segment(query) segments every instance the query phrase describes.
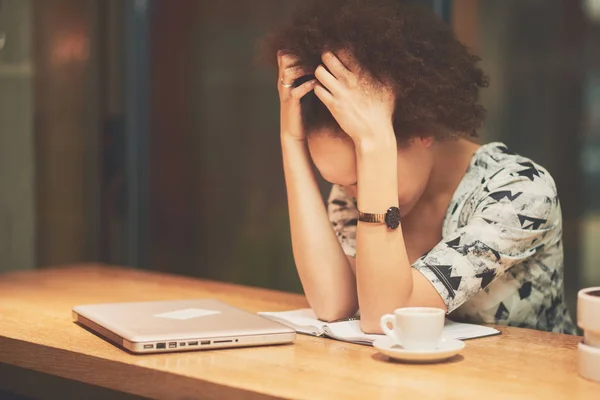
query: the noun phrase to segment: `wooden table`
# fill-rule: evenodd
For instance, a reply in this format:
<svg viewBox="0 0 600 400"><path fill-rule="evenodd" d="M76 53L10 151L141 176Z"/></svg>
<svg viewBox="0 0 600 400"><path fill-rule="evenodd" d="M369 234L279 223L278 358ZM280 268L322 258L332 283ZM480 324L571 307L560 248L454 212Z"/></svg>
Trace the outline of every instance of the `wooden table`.
<svg viewBox="0 0 600 400"><path fill-rule="evenodd" d="M183 277L96 265L87 265L53 269L0 275L0 390L41 398L113 398L137 396L165 399L244 399L283 398L306 399L487 399L600 399L600 384L583 379L576 372L576 346L581 338L515 328L501 328L503 335L468 341L463 354L443 364L415 365L390 362L370 347L299 335L295 344L278 346L151 355L131 355L71 322L71 308L76 304L115 301L137 301L212 297L251 311L275 311L304 307L308 304L302 296Z"/></svg>

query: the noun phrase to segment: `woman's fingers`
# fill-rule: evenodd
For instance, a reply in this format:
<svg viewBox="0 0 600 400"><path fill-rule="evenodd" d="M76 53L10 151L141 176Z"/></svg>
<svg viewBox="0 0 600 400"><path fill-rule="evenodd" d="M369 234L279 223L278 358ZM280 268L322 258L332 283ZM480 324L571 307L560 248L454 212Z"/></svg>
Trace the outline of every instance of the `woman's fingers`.
<svg viewBox="0 0 600 400"><path fill-rule="evenodd" d="M282 51L278 51L277 55L279 68L278 81L278 86L288 89L292 88L288 85L293 85L297 79L307 75L307 71L299 65L299 59L292 55L283 53Z"/></svg>
<svg viewBox="0 0 600 400"><path fill-rule="evenodd" d="M334 94L339 93L341 86L340 82L322 65L319 65L315 71L315 76L318 80L329 92Z"/></svg>
<svg viewBox="0 0 600 400"><path fill-rule="evenodd" d="M315 85L314 90L315 94L327 107L330 111L332 110L334 99L332 94L319 82L318 81Z"/></svg>
<svg viewBox="0 0 600 400"><path fill-rule="evenodd" d="M335 54L329 51L322 53L322 59L323 63L335 78L344 80L349 78L349 76L351 73L349 70Z"/></svg>
<svg viewBox="0 0 600 400"><path fill-rule="evenodd" d="M279 79L281 84L291 85L299 78L307 74L304 69L298 66L290 67L281 70Z"/></svg>
<svg viewBox="0 0 600 400"><path fill-rule="evenodd" d="M314 79L304 83L297 87L292 89L291 94L291 95L294 99L299 100L312 90L314 89L317 83L316 79Z"/></svg>
<svg viewBox="0 0 600 400"><path fill-rule="evenodd" d="M298 57L291 55L292 54L287 54L280 50L279 50L277 54L278 63L279 69L283 69L297 65L299 60Z"/></svg>

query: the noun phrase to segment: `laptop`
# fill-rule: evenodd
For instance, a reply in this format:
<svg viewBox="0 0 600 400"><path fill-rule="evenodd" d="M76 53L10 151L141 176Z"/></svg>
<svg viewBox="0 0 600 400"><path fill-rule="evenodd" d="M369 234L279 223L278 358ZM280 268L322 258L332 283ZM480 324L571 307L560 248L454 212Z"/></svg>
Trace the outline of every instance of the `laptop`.
<svg viewBox="0 0 600 400"><path fill-rule="evenodd" d="M72 310L73 321L85 327L119 346L135 353L154 353L282 344L294 342L296 335L295 330L282 324L232 306L214 299L197 299L148 302L111 303L75 306Z"/></svg>

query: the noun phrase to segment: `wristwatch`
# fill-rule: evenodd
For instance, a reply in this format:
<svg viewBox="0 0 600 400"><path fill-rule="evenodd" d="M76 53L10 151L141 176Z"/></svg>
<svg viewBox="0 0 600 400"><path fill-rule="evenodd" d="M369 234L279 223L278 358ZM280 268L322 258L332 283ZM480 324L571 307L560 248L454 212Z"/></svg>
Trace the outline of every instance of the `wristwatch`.
<svg viewBox="0 0 600 400"><path fill-rule="evenodd" d="M398 228L400 224L400 211L398 207L392 206L386 212L382 214L370 213L366 213L359 211L359 222L376 223L385 223L388 228L393 230Z"/></svg>

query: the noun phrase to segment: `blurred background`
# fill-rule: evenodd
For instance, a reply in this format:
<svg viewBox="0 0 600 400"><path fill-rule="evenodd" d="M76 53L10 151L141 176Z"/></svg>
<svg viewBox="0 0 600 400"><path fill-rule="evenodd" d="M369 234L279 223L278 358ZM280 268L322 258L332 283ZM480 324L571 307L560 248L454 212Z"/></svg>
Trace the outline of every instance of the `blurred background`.
<svg viewBox="0 0 600 400"><path fill-rule="evenodd" d="M0 0L0 272L96 261L285 290L302 291L292 258L278 131L278 102L274 72L255 66L255 42L290 9L288 0ZM578 288L600 284L600 0L415 0L432 9L452 26L458 38L483 58L482 66L491 78L491 86L481 94L489 114L480 141L500 140L546 167L555 177L563 207L567 296L573 308ZM323 195L330 189L322 183Z"/></svg>

